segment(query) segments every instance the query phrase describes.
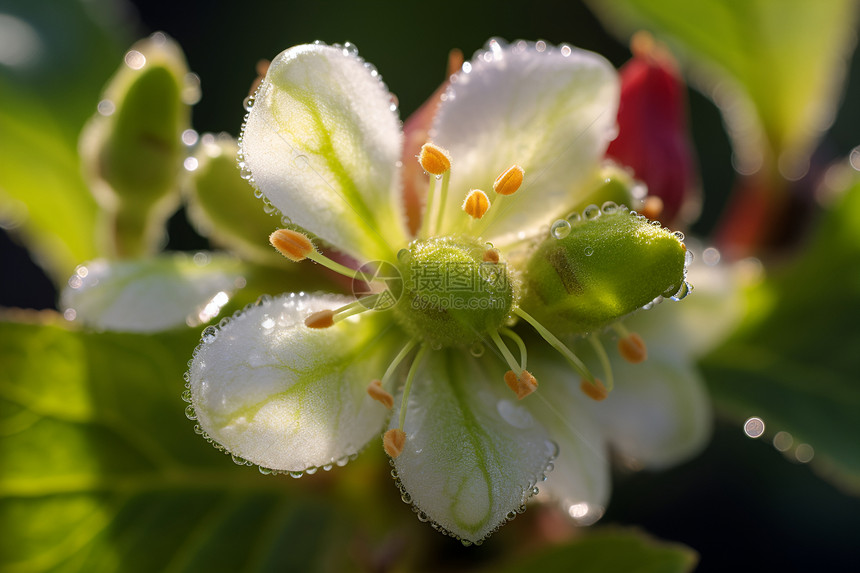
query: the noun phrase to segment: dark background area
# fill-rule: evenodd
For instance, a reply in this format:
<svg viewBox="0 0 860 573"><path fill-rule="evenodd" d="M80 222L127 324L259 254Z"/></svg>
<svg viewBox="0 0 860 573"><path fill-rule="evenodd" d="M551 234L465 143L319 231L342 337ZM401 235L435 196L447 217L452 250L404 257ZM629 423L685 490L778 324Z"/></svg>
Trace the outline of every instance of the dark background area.
<svg viewBox="0 0 860 573"><path fill-rule="evenodd" d="M129 21L140 37L160 29L176 39L185 51L191 69L201 77L203 98L194 108L193 125L200 133L226 131L237 136L243 114L242 102L255 75L256 61L271 58L289 46L315 40L356 43L362 56L377 67L393 93L399 97L402 118L419 106L444 78L447 52L459 47L467 57L492 37L542 39L552 43L566 42L601 53L618 66L629 57L629 50L606 32L584 5L578 2L387 4L367 2L178 2L138 0ZM617 473L611 505L601 524L636 525L663 539L685 543L702 554L698 571L847 571L860 564L860 500L842 495L837 489L814 475L810 467L788 460L766 442L745 438L741 428L719 423L712 443L702 456L678 468L662 473ZM732 187L731 151L716 107L694 90L690 96L691 127L699 159L705 197L703 217L693 230L704 236L714 228ZM48 279L6 232L0 232L0 254L10 280L0 281L0 306L52 308L57 294ZM818 156L822 162L845 155L860 142L860 110L844 103L832 132L825 138ZM181 212L171 222L171 249L197 248L202 240L192 233ZM860 101L860 70L854 61L844 102ZM481 548L464 550L451 541L451 552L480 552Z"/></svg>

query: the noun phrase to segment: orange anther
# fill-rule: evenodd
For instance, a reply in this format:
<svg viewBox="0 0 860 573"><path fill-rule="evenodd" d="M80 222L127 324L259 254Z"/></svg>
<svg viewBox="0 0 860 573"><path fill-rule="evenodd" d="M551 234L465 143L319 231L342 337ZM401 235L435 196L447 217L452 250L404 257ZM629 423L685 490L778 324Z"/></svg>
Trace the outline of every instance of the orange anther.
<svg viewBox="0 0 860 573"><path fill-rule="evenodd" d="M396 459L402 452L405 446L406 436L405 432L400 429L396 428L386 431L383 437L383 444L385 452L391 457Z"/></svg>
<svg viewBox="0 0 860 573"><path fill-rule="evenodd" d="M488 197L483 191L477 189L473 189L467 195L462 206L463 210L469 215L475 219L479 219L482 218L489 208L490 204Z"/></svg>
<svg viewBox="0 0 860 573"><path fill-rule="evenodd" d="M502 195L510 195L514 193L519 189L523 182L524 176L524 172L523 168L517 165L513 165L497 177L492 187L496 193Z"/></svg>
<svg viewBox="0 0 860 573"><path fill-rule="evenodd" d="M651 195L645 198L644 205L640 212L644 216L651 221L658 220L662 213L664 208L663 200L659 197L654 195Z"/></svg>
<svg viewBox="0 0 860 573"><path fill-rule="evenodd" d="M308 237L299 232L287 229L280 229L273 232L269 238L270 243L285 257L295 262L298 262L305 259L309 254L315 250L313 244Z"/></svg>
<svg viewBox="0 0 860 573"><path fill-rule="evenodd" d="M483 261L493 263L499 263L500 257L498 249L490 248L484 252L483 257Z"/></svg>
<svg viewBox="0 0 860 573"><path fill-rule="evenodd" d="M521 400L535 391L538 385L537 381L533 375L524 369L518 377L513 371L508 371L504 376L504 380L508 386L517 396Z"/></svg>
<svg viewBox="0 0 860 573"><path fill-rule="evenodd" d="M580 388L583 393L590 398L598 402L606 399L609 393L601 380L595 378L593 382L583 379L580 385Z"/></svg>
<svg viewBox="0 0 860 573"><path fill-rule="evenodd" d="M383 404L387 409L391 409L394 403L394 399L392 395L383 389L380 380L374 380L367 388L367 393L375 400Z"/></svg>
<svg viewBox="0 0 860 573"><path fill-rule="evenodd" d="M330 310L322 310L312 314L305 319L305 325L310 328L319 329L328 328L334 324L334 311Z"/></svg>
<svg viewBox="0 0 860 573"><path fill-rule="evenodd" d="M634 364L640 363L647 359L647 348L643 339L636 333L631 333L618 341L618 349L621 356L628 362Z"/></svg>
<svg viewBox="0 0 860 573"><path fill-rule="evenodd" d="M433 175L439 175L443 174L449 170L451 166L451 160L448 151L430 142L423 145L418 156L419 163L426 172Z"/></svg>

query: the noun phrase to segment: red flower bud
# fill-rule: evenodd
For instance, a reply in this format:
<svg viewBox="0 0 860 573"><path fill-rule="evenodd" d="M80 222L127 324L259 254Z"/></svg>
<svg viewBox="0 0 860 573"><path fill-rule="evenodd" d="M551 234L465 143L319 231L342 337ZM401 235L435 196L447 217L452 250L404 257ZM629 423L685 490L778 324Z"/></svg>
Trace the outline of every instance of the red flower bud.
<svg viewBox="0 0 860 573"><path fill-rule="evenodd" d="M635 177L647 184L649 195L660 197L663 203L663 211L659 218L665 224L673 221L687 200L697 188L694 178L694 155L686 123L686 105L684 85L679 77L674 59L665 49L655 44L651 37L640 33L633 38L630 46L635 56L620 69L621 89L618 117L619 135L608 147L607 156L633 169Z"/></svg>

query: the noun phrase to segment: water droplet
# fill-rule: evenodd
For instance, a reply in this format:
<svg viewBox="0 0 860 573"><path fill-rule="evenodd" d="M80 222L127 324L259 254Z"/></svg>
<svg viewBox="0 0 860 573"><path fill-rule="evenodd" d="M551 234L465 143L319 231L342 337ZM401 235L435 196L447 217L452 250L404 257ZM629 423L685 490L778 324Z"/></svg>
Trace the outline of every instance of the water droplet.
<svg viewBox="0 0 860 573"><path fill-rule="evenodd" d="M677 292L673 296L669 297L671 301L672 300L677 302L684 299L692 291L693 287L686 281L684 281Z"/></svg>
<svg viewBox="0 0 860 573"><path fill-rule="evenodd" d="M717 265L720 261L721 257L721 253L716 248L712 247L708 247L703 251L702 255L702 259L705 264L709 266ZM685 260L685 267L687 264Z"/></svg>
<svg viewBox="0 0 860 573"><path fill-rule="evenodd" d="M194 434L202 435L205 433L200 425L201 424L195 424L193 430L196 433Z"/></svg>
<svg viewBox="0 0 860 573"><path fill-rule="evenodd" d="M357 56L359 52L357 46L349 42L345 42L343 46L343 51L344 55Z"/></svg>
<svg viewBox="0 0 860 573"><path fill-rule="evenodd" d="M181 399L186 402L191 404L192 398L190 390L185 390L181 395Z"/></svg>
<svg viewBox="0 0 860 573"><path fill-rule="evenodd" d="M303 476L303 472L301 471L290 471L289 473L290 477L294 478L295 479L301 478Z"/></svg>
<svg viewBox="0 0 860 573"><path fill-rule="evenodd" d="M593 220L598 218L601 214L601 209L595 205L590 205L584 209L583 214L584 218L588 220Z"/></svg>
<svg viewBox="0 0 860 573"><path fill-rule="evenodd" d="M214 342L216 340L218 332L217 328L213 326L209 326L203 331L202 336L202 341L207 344Z"/></svg>
<svg viewBox="0 0 860 573"><path fill-rule="evenodd" d="M146 63L146 59L144 55L140 52L135 50L131 50L126 53L124 60L126 65L132 69L137 70L143 68Z"/></svg>
<svg viewBox="0 0 860 573"><path fill-rule="evenodd" d="M679 231L675 231L673 234L678 240L682 242L685 240L685 236L683 232Z"/></svg>
<svg viewBox="0 0 860 573"><path fill-rule="evenodd" d="M266 202L263 209L266 214L271 215L276 211L277 211L277 209L272 203L268 202Z"/></svg>
<svg viewBox="0 0 860 573"><path fill-rule="evenodd" d="M77 275L73 275L68 281L69 287L73 289L77 289L81 287L83 283L83 281L81 277Z"/></svg>
<svg viewBox="0 0 860 573"><path fill-rule="evenodd" d="M572 225L576 225L582 221L582 217L580 213L576 212L569 214L566 218Z"/></svg>
<svg viewBox="0 0 860 573"><path fill-rule="evenodd" d="M558 456L560 452L560 448L558 444L550 439L545 441L546 450L550 460L555 460Z"/></svg>
<svg viewBox="0 0 860 573"><path fill-rule="evenodd" d="M235 454L231 454L231 458L234 463L238 465L244 465L246 464L246 460Z"/></svg>
<svg viewBox="0 0 860 573"><path fill-rule="evenodd" d="M618 205L614 202L610 201L606 201L601 208L602 212L607 215L616 213L618 209Z"/></svg>
<svg viewBox="0 0 860 573"><path fill-rule="evenodd" d="M411 254L409 249L403 248L398 251L397 256L398 260L402 263L408 262L411 258Z"/></svg>
<svg viewBox="0 0 860 573"><path fill-rule="evenodd" d="M309 165L309 160L307 156L303 155L298 155L293 158L293 162L296 167L301 171L305 170Z"/></svg>
<svg viewBox="0 0 860 573"><path fill-rule="evenodd" d="M266 468L262 466L258 467L260 473L264 475L271 475L273 474L273 470L269 468Z"/></svg>
<svg viewBox="0 0 860 573"><path fill-rule="evenodd" d="M551 224L550 233L555 239L562 239L568 236L571 230L571 224L568 220L564 219L560 219Z"/></svg>
<svg viewBox="0 0 860 573"><path fill-rule="evenodd" d="M546 51L547 47L546 41L540 40L535 43L535 50L540 53Z"/></svg>
<svg viewBox="0 0 860 573"><path fill-rule="evenodd" d="M252 110L255 100L255 99L254 95L248 95L243 101L243 106L245 110L249 112Z"/></svg>
<svg viewBox="0 0 860 573"><path fill-rule="evenodd" d="M401 500L405 503L410 504L412 503L412 499L410 494L405 492L401 495Z"/></svg>
<svg viewBox="0 0 860 573"><path fill-rule="evenodd" d="M662 228L662 224L661 222L657 220L653 220L652 222L651 220L651 225L658 228Z"/></svg>
<svg viewBox="0 0 860 573"><path fill-rule="evenodd" d="M485 351L484 345L480 342L474 342L470 348L470 352L472 356L478 358L484 355Z"/></svg>
<svg viewBox="0 0 860 573"><path fill-rule="evenodd" d="M694 255L691 250L688 249L685 254L685 268L689 266L693 261L694 259Z"/></svg>
<svg viewBox="0 0 860 573"><path fill-rule="evenodd" d="M560 51L562 56L564 57L568 57L571 55L572 51L571 47L568 45L562 45Z"/></svg>
<svg viewBox="0 0 860 573"><path fill-rule="evenodd" d="M105 116L109 116L114 113L116 108L114 102L108 99L104 99L99 102L97 106L97 110L100 115Z"/></svg>
<svg viewBox="0 0 860 573"><path fill-rule="evenodd" d="M592 247L586 247L584 250L584 252L585 256L589 257L593 255L594 251Z"/></svg>
<svg viewBox="0 0 860 573"><path fill-rule="evenodd" d="M429 520L429 516L423 511L418 511L417 513L417 517L419 521L423 522L427 522Z"/></svg>
<svg viewBox="0 0 860 573"><path fill-rule="evenodd" d="M506 514L506 519L507 521L511 521L516 518L517 515L516 511L511 511Z"/></svg>
<svg viewBox="0 0 860 573"><path fill-rule="evenodd" d="M186 407L185 412L186 417L190 420L195 420L197 419L196 412L193 406L191 405L190 405Z"/></svg>
<svg viewBox="0 0 860 573"><path fill-rule="evenodd" d="M744 431L746 435L752 438L757 438L763 435L765 430L765 425L763 420L758 417L751 417L744 422Z"/></svg>
<svg viewBox="0 0 860 573"><path fill-rule="evenodd" d="M240 163L240 177L246 181L250 180L253 176L251 170L246 167L244 163Z"/></svg>
<svg viewBox="0 0 860 573"><path fill-rule="evenodd" d="M292 223L292 221L288 216L284 215L281 218L281 225L284 227L290 226Z"/></svg>

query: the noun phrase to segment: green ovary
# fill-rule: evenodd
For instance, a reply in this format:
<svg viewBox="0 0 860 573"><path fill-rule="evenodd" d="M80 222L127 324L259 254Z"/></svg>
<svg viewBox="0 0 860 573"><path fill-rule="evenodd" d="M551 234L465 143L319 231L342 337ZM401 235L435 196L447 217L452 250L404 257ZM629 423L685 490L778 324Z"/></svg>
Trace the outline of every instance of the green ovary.
<svg viewBox="0 0 860 573"><path fill-rule="evenodd" d="M504 261L484 261L484 255L488 249L487 245L475 239L457 236L446 236L412 242L407 249L402 250L398 258L398 265L404 281L403 293L394 310L398 323L411 335L436 347L464 345L483 339L492 330L496 330L504 324L514 304L514 287Z"/></svg>

